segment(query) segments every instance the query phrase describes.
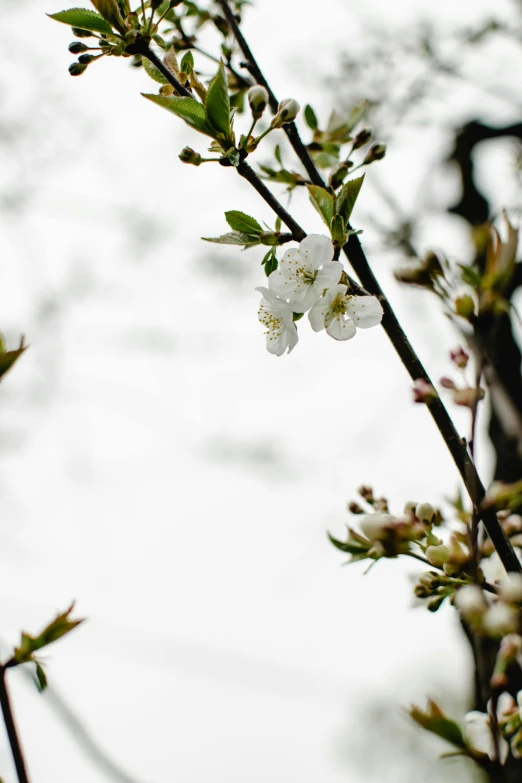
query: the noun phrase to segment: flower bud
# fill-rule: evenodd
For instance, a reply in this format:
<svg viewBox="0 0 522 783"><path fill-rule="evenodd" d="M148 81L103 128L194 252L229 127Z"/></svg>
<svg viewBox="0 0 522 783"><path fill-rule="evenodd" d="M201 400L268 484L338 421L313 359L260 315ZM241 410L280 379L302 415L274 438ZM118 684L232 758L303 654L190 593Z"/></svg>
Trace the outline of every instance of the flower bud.
<svg viewBox="0 0 522 783"><path fill-rule="evenodd" d="M439 382L442 387L446 389L450 389L451 390L456 391L457 389L456 385L452 379L448 377L442 377Z"/></svg>
<svg viewBox="0 0 522 783"><path fill-rule="evenodd" d="M74 76L78 76L82 74L86 69L88 65L83 65L78 62L75 62L70 65L68 70L69 70L70 75Z"/></svg>
<svg viewBox="0 0 522 783"><path fill-rule="evenodd" d="M455 389L453 396L453 402L458 405L472 409L485 397L485 391L480 388L467 387L462 389Z"/></svg>
<svg viewBox="0 0 522 783"><path fill-rule="evenodd" d="M517 611L512 607L501 602L497 602L488 608L482 620L482 629L488 635L494 637L501 637L517 630Z"/></svg>
<svg viewBox="0 0 522 783"><path fill-rule="evenodd" d="M69 52L76 55L88 51L89 47L85 44L78 41L75 41L70 44L68 48Z"/></svg>
<svg viewBox="0 0 522 783"><path fill-rule="evenodd" d="M460 346L455 349L450 351L450 359L455 365L461 369L466 369L470 357L468 353Z"/></svg>
<svg viewBox="0 0 522 783"><path fill-rule="evenodd" d="M357 150L366 144L372 137L372 133L371 129L362 129L355 137L353 140L353 150Z"/></svg>
<svg viewBox="0 0 522 783"><path fill-rule="evenodd" d="M414 402L428 404L438 398L437 392L431 384L420 378L415 381L413 391Z"/></svg>
<svg viewBox="0 0 522 783"><path fill-rule="evenodd" d="M259 119L265 111L269 98L268 92L265 87L258 85L254 85L248 90L247 95L252 114L255 119Z"/></svg>
<svg viewBox="0 0 522 783"><path fill-rule="evenodd" d="M368 165L375 161L380 160L384 158L386 153L386 145L378 143L373 145L369 150L364 160L362 165Z"/></svg>
<svg viewBox="0 0 522 783"><path fill-rule="evenodd" d="M191 164L197 166L201 164L202 160L202 156L191 148L189 147L185 147L178 156L181 161L187 164Z"/></svg>
<svg viewBox="0 0 522 783"><path fill-rule="evenodd" d="M465 585L456 592L454 600L455 605L464 619L469 622L473 622L481 618L487 607L482 591L477 585Z"/></svg>
<svg viewBox="0 0 522 783"><path fill-rule="evenodd" d="M271 127L275 128L279 128L288 123L292 122L297 116L300 110L300 106L298 102L293 99L285 99L278 105L278 110L271 123Z"/></svg>
<svg viewBox="0 0 522 783"><path fill-rule="evenodd" d="M382 539L390 528L395 518L391 515L387 514L376 513L365 515L360 522L360 527L364 535L371 541L377 541Z"/></svg>
<svg viewBox="0 0 522 783"><path fill-rule="evenodd" d="M455 310L456 314L466 319L470 319L474 315L475 307L474 301L471 296L467 295L462 296L457 298L455 302Z"/></svg>
<svg viewBox="0 0 522 783"><path fill-rule="evenodd" d="M88 65L93 61L91 60L95 59L93 55L87 54L81 54L78 58L78 62L83 65Z"/></svg>
<svg viewBox="0 0 522 783"><path fill-rule="evenodd" d="M511 633L504 637L501 642L500 647L499 654L506 663L513 663L522 655L522 638L519 634Z"/></svg>
<svg viewBox="0 0 522 783"><path fill-rule="evenodd" d="M429 503L425 502L417 504L415 511L415 515L419 521L431 524L435 516L436 512L432 505Z"/></svg>
<svg viewBox="0 0 522 783"><path fill-rule="evenodd" d="M439 568L442 568L447 559L449 554L449 548L443 545L439 545L437 546L431 546L427 547L426 552L426 556L430 563L432 565Z"/></svg>
<svg viewBox="0 0 522 783"><path fill-rule="evenodd" d="M335 190L342 184L348 173L350 166L347 161L343 161L339 163L330 176L328 184Z"/></svg>
<svg viewBox="0 0 522 783"><path fill-rule="evenodd" d="M353 501L349 503L348 508L351 513L359 515L359 514L363 514L364 512L360 505Z"/></svg>
<svg viewBox="0 0 522 783"><path fill-rule="evenodd" d="M372 487L366 485L362 485L357 491L360 496L369 503L372 504L374 501L373 491Z"/></svg>
<svg viewBox="0 0 522 783"><path fill-rule="evenodd" d="M522 574L514 572L509 572L504 578L500 584L498 591L500 598L504 601L510 603L522 603Z"/></svg>

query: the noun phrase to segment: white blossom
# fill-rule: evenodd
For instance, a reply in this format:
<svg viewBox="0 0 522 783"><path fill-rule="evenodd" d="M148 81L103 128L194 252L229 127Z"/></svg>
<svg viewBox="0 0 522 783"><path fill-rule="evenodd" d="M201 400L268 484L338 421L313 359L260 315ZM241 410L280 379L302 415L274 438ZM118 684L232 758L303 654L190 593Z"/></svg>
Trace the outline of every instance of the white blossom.
<svg viewBox="0 0 522 783"><path fill-rule="evenodd" d="M336 284L340 279L343 269L342 263L333 261L334 250L330 238L322 235L310 234L300 243L298 248L292 248L286 251L279 264L278 269L271 273L269 277L269 288L278 296L288 301L293 311L301 313L307 312L321 296L324 290Z"/></svg>
<svg viewBox="0 0 522 783"><path fill-rule="evenodd" d="M297 330L293 321L293 312L288 303L278 297L266 287L259 287L255 289L260 292L262 296L258 312L259 321L266 327L266 347L270 353L280 356L286 351L290 353L298 342Z"/></svg>
<svg viewBox="0 0 522 783"><path fill-rule="evenodd" d="M383 314L382 306L375 296L355 296L348 294L347 285L337 284L328 289L322 298L318 300L309 312L309 320L314 331L319 331L325 328L329 335L338 340L348 340L354 336L357 328L369 328L377 325L381 322Z"/></svg>
<svg viewBox="0 0 522 783"><path fill-rule="evenodd" d="M515 572L509 572L501 582L498 591L498 593L503 600L510 603L522 603L522 574Z"/></svg>
<svg viewBox="0 0 522 783"><path fill-rule="evenodd" d="M482 590L476 585L469 584L462 587L456 592L454 600L455 605L463 617L469 621L477 617L481 617L487 607Z"/></svg>
<svg viewBox="0 0 522 783"><path fill-rule="evenodd" d="M486 755L493 761L495 760L495 743L489 714L490 704L488 701L488 713L484 713L479 711L472 711L466 714L464 720L464 733L467 744L475 750ZM512 697L508 693L503 693L499 698L497 705L497 719L500 723L507 713L512 709L513 703ZM502 736L498 736L498 745L499 759L502 764L505 764L509 753L509 744Z"/></svg>

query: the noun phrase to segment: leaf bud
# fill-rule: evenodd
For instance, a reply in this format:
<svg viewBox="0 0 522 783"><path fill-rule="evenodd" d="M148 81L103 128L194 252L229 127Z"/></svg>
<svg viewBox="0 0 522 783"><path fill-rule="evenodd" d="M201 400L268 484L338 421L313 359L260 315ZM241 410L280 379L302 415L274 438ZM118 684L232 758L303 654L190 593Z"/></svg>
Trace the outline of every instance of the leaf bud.
<svg viewBox="0 0 522 783"><path fill-rule="evenodd" d="M278 110L271 123L271 128L279 128L288 123L292 122L297 116L300 110L300 106L298 102L293 99L285 99L278 105Z"/></svg>
<svg viewBox="0 0 522 783"><path fill-rule="evenodd" d="M474 301L472 297L468 295L464 295L457 298L455 302L455 310L456 314L468 320L474 315L475 309L475 305Z"/></svg>
<svg viewBox="0 0 522 783"><path fill-rule="evenodd" d="M415 381L413 388L413 394L414 402L424 404L429 404L438 398L437 392L432 385L423 379L421 377Z"/></svg>
<svg viewBox="0 0 522 783"><path fill-rule="evenodd" d="M275 246L279 245L279 237L277 233L270 231L263 231L258 235L260 240L261 244L268 246Z"/></svg>
<svg viewBox="0 0 522 783"><path fill-rule="evenodd" d="M386 153L386 145L379 143L373 145L369 150L364 160L362 165L369 165L375 161L380 160L384 158Z"/></svg>
<svg viewBox="0 0 522 783"><path fill-rule="evenodd" d="M432 523L435 516L436 512L432 505L426 502L417 504L415 511L415 514L418 520L425 523L430 524Z"/></svg>
<svg viewBox="0 0 522 783"><path fill-rule="evenodd" d="M266 88L260 85L254 85L248 90L247 94L248 100L252 114L255 119L259 119L264 112L267 106L269 98Z"/></svg>
<svg viewBox="0 0 522 783"><path fill-rule="evenodd" d="M91 32L91 31L80 28L73 27L72 30L73 35L79 38L95 37L95 33Z"/></svg>
<svg viewBox="0 0 522 783"><path fill-rule="evenodd" d="M85 44L78 41L75 41L70 44L68 48L69 52L76 55L88 51L89 47Z"/></svg>
<svg viewBox="0 0 522 783"><path fill-rule="evenodd" d="M451 360L455 365L461 369L466 369L470 357L468 353L460 346L455 349L451 350L449 354Z"/></svg>
<svg viewBox="0 0 522 783"><path fill-rule="evenodd" d="M178 156L180 160L184 163L199 166L202 161L202 156L191 148L189 147L185 147Z"/></svg>
<svg viewBox="0 0 522 783"><path fill-rule="evenodd" d="M444 545L440 545L436 546L428 546L426 550L426 556L430 563L432 565L436 567L441 568L447 560L449 553L449 549Z"/></svg>
<svg viewBox="0 0 522 783"><path fill-rule="evenodd" d="M355 137L353 140L353 150L359 149L367 143L371 139L372 135L372 129L362 129Z"/></svg>
<svg viewBox="0 0 522 783"><path fill-rule="evenodd" d="M70 75L74 76L78 76L82 74L86 70L87 66L87 65L80 64L79 62L75 62L70 65L68 70L69 70Z"/></svg>

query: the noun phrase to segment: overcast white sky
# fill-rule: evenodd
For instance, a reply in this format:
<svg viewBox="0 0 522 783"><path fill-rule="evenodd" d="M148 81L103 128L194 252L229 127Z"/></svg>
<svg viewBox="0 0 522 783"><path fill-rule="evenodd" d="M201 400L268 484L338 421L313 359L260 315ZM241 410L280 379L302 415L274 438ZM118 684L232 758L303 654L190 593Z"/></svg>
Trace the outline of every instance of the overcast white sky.
<svg viewBox="0 0 522 783"><path fill-rule="evenodd" d="M347 747L364 742L364 704L377 701L394 711L433 688L466 698L462 681L469 660L453 617L444 611L435 617L411 608L410 566L384 562L363 579L360 567L347 568L326 541L325 530L343 531L346 502L359 484L371 482L400 508L408 498L437 502L457 488L457 475L424 409L411 404L410 382L381 329L372 329L343 345L303 328L299 345L290 357L269 357L256 316L258 295L253 288L264 283L257 251L216 250L198 240L224 231L223 210L239 208L269 222L269 210L238 178L218 167L183 167L176 155L186 143L203 150L202 138L138 96L151 85L124 61L104 61L75 81L68 76L70 32L43 15L60 9L50 1L30 0L7 12L1 100L5 116L18 119L16 144L5 160L2 196L16 185L30 198L26 211L0 213L0 324L9 334L26 333L31 349L0 390L1 635L8 642L23 628L33 632L74 598L86 625L48 651L48 677L105 749L142 783L182 780L186 783L334 783L377 780L378 773L353 766ZM403 25L414 15L430 15L448 26L497 11L500 3L386 1L308 3L266 0L246 13L244 28L277 93L328 112L332 104L320 77L333 71L339 55L371 27ZM15 674L10 680L33 781L88 783L108 779L75 745L47 702ZM456 339L430 302L396 287L389 258L375 258L375 267L416 346L436 377L448 372L445 355ZM396 140L380 170L406 198L418 175L411 139ZM436 242L457 254L466 246L459 225L427 225L425 244ZM303 196L294 198L291 209L309 232L322 229ZM1 738L0 778L15 781L6 744ZM373 204L370 184L361 198L359 226L364 229ZM397 780L417 779L402 759ZM508 166L508 157L499 147L497 165ZM493 101L489 116L506 116Z"/></svg>

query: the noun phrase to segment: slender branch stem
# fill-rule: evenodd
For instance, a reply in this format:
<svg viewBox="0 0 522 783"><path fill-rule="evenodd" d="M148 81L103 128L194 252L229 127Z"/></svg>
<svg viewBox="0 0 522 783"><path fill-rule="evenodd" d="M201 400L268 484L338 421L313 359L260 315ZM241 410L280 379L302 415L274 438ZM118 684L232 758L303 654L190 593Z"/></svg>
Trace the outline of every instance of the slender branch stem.
<svg viewBox="0 0 522 783"><path fill-rule="evenodd" d="M409 341L369 264L357 235L351 235L343 250L364 288L379 299L384 309L383 327L413 381L421 378L431 384L431 379ZM442 401L437 397L428 407L438 429L446 444L462 478L473 504L479 509L485 495L485 489L478 475L465 443L460 437ZM273 112L277 112L278 102L245 39L226 0L216 0L221 9L246 60L245 66L256 80L268 90L269 104ZM522 572L522 567L512 546L498 520L495 512L490 509L480 511L481 518L506 570ZM282 126L296 154L306 170L313 184L326 187L305 146L294 123Z"/></svg>
<svg viewBox="0 0 522 783"><path fill-rule="evenodd" d="M6 667L0 665L0 704L14 761L19 783L29 783L29 778L27 772L24 758L15 723L5 679L6 675Z"/></svg>
<svg viewBox="0 0 522 783"><path fill-rule="evenodd" d="M301 241L306 237L306 233L303 229L293 218L271 192L245 160L237 168L238 174L248 181L255 189L289 229L292 233L297 241Z"/></svg>

